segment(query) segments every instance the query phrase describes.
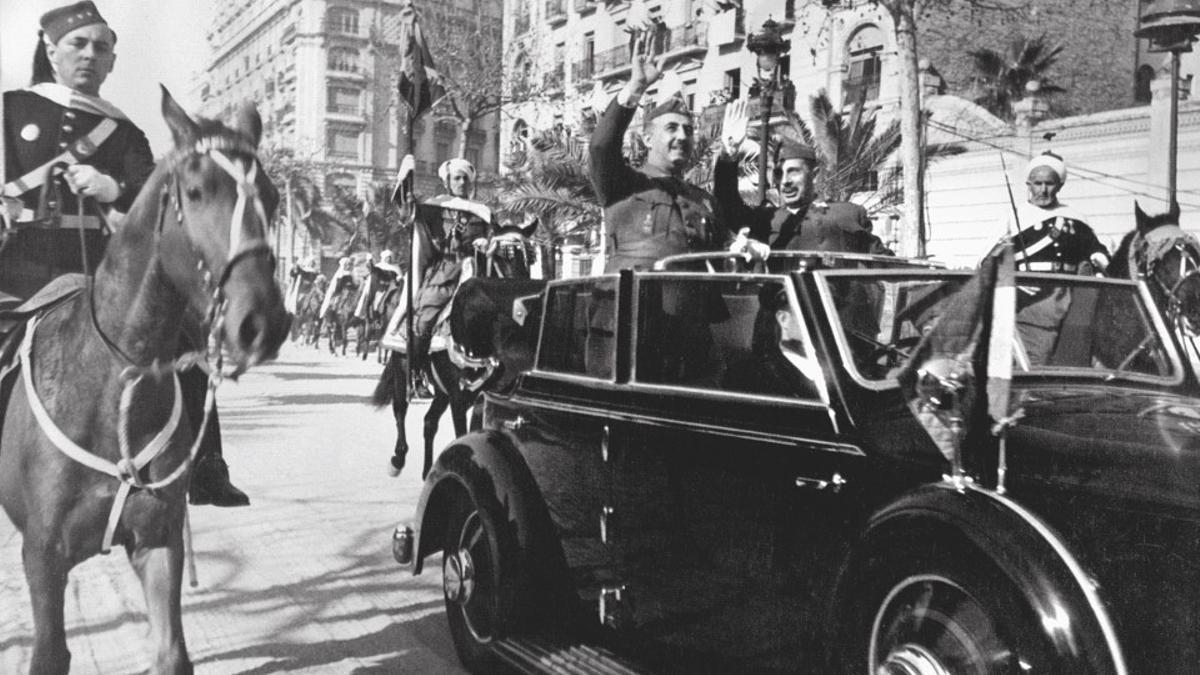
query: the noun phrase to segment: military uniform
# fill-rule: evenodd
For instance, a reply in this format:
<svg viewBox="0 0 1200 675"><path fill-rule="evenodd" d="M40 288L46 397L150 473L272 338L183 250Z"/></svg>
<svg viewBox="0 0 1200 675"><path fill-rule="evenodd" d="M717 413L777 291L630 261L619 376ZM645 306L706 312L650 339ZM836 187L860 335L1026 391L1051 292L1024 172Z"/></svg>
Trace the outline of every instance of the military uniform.
<svg viewBox="0 0 1200 675"><path fill-rule="evenodd" d="M1109 251L1098 239L1094 232L1073 208L1060 203L1048 208L1026 203L1018 207L1019 228L1012 223L1011 215L1004 220L1005 236L1011 236L1017 269L1025 271L1075 273L1087 262L1101 269L1107 265L1109 258Z"/></svg>
<svg viewBox="0 0 1200 675"><path fill-rule="evenodd" d="M744 203L737 186L738 171L736 162L725 157L718 159L714 172L714 189L718 200L726 211L730 228L749 228L751 238L767 244L774 250L801 250L834 251L884 255L893 255L871 231L871 222L864 208L853 203L815 201L795 212L784 206L750 206Z"/></svg>
<svg viewBox="0 0 1200 675"><path fill-rule="evenodd" d="M639 171L628 166L621 153L623 136L635 113L635 109L623 106L615 98L598 121L592 136L590 151L592 183L603 210L607 228L609 257L605 272L627 268L646 269L665 256L694 252L721 250L731 237L718 219L715 199L704 190L669 175L655 175L650 168Z"/></svg>
<svg viewBox="0 0 1200 675"><path fill-rule="evenodd" d="M19 199L22 207L16 232L11 234L0 253L0 292L26 298L60 273L83 271L77 227L83 226L89 253L87 266L93 271L102 255L107 236L101 209L110 207L127 212L155 165L146 135L111 104L55 84L43 83L26 90L5 92L3 129L6 153L4 196ZM47 169L56 162L88 164L117 181L120 191L117 200L103 208L93 199L83 199L83 218L79 217L79 201L61 177L49 178L52 189L46 191Z"/></svg>

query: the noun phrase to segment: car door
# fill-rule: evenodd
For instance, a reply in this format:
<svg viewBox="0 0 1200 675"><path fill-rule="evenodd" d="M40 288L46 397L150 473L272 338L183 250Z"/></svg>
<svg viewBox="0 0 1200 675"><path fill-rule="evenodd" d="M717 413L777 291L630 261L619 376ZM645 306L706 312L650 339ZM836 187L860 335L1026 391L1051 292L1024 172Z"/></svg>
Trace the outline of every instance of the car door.
<svg viewBox="0 0 1200 675"><path fill-rule="evenodd" d="M797 668L816 651L811 637L819 635L820 593L832 585L831 572L842 546L837 527L862 468L862 453L842 437L824 382L825 376L787 278L761 276L649 274L637 278L629 414L617 425L610 440L613 489L612 536L620 556L634 627L657 639L686 648L710 666L727 656L736 668ZM801 332L793 353L809 375L798 377L793 361L777 358L761 368L763 357L781 353L777 314L782 308L796 316Z"/></svg>

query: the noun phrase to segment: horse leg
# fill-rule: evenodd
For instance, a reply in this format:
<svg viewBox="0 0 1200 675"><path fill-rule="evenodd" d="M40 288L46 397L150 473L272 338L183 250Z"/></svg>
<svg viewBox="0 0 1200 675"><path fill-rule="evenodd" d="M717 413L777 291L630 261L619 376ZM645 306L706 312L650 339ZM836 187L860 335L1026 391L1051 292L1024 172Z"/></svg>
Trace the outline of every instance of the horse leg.
<svg viewBox="0 0 1200 675"><path fill-rule="evenodd" d="M31 597L35 630L33 647L29 672L34 675L64 675L69 672L71 656L67 646L64 622L65 590L70 564L54 541L44 541L27 530L22 548L23 563Z"/></svg>
<svg viewBox="0 0 1200 675"><path fill-rule="evenodd" d="M151 673L165 675L190 675L194 670L187 653L182 623L181 590L183 564L182 521L177 523L165 546L131 548L127 550L129 559L141 583L146 604L151 637L156 650Z"/></svg>
<svg viewBox="0 0 1200 675"><path fill-rule="evenodd" d="M424 435L424 462L422 474L423 479L427 476L432 467L434 442L437 433L439 420L450 404L450 397L443 391L435 388L435 393L424 419L423 429Z"/></svg>
<svg viewBox="0 0 1200 675"><path fill-rule="evenodd" d="M386 367L391 374L392 398L391 402L397 433L391 464L393 475L398 475L405 463L408 447L405 426L405 418L408 406L407 371L402 362L408 357L400 352L392 352Z"/></svg>

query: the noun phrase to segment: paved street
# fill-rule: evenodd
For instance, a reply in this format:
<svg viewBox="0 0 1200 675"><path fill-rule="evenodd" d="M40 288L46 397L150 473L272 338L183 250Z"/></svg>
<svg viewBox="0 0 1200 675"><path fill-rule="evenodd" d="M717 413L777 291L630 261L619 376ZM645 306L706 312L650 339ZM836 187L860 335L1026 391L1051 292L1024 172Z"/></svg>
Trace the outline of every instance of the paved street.
<svg viewBox="0 0 1200 675"><path fill-rule="evenodd" d="M189 648L197 673L460 673L442 610L439 566L416 578L402 572L390 556L390 533L397 519L412 514L422 484L411 465L399 479L388 478L384 467L394 438L389 411L377 411L364 403L381 368L376 364L287 345L280 359L222 387L219 395L227 458L236 484L250 494L253 506L239 509L191 508L199 587L183 589L184 621ZM73 673L115 675L147 671L145 610L139 585L122 551L94 558L74 569L67 591L66 617ZM20 537L6 517L0 517L0 674L26 672L32 632L28 594L20 562ZM421 404L410 418L410 438L418 438ZM448 416L439 446L451 439Z"/></svg>

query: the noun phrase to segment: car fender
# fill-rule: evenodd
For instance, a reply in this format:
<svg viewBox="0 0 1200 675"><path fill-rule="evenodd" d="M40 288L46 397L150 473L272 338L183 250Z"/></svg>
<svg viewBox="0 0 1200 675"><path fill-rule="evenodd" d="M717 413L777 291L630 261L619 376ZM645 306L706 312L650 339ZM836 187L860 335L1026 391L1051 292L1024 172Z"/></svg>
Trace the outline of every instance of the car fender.
<svg viewBox="0 0 1200 675"><path fill-rule="evenodd" d="M521 559L517 562L533 574L553 574L565 569L565 558L553 535L552 523L540 490L526 462L508 436L496 430L483 430L470 433L455 440L439 455L426 479L414 520L415 551L414 574L421 573L425 557L440 550L441 542L435 534L443 530L453 498L464 493L480 508L489 508L497 522L503 524L512 536Z"/></svg>
<svg viewBox="0 0 1200 675"><path fill-rule="evenodd" d="M857 569L880 556L900 556L907 547L936 542L970 546L991 560L1022 595L1040 621L1039 630L1064 661L1079 667L1071 672L1127 673L1124 656L1098 585L1058 534L1041 518L1006 495L969 484L960 488L947 482L926 486L906 494L875 513L844 564L834 593L835 602L854 590Z"/></svg>

